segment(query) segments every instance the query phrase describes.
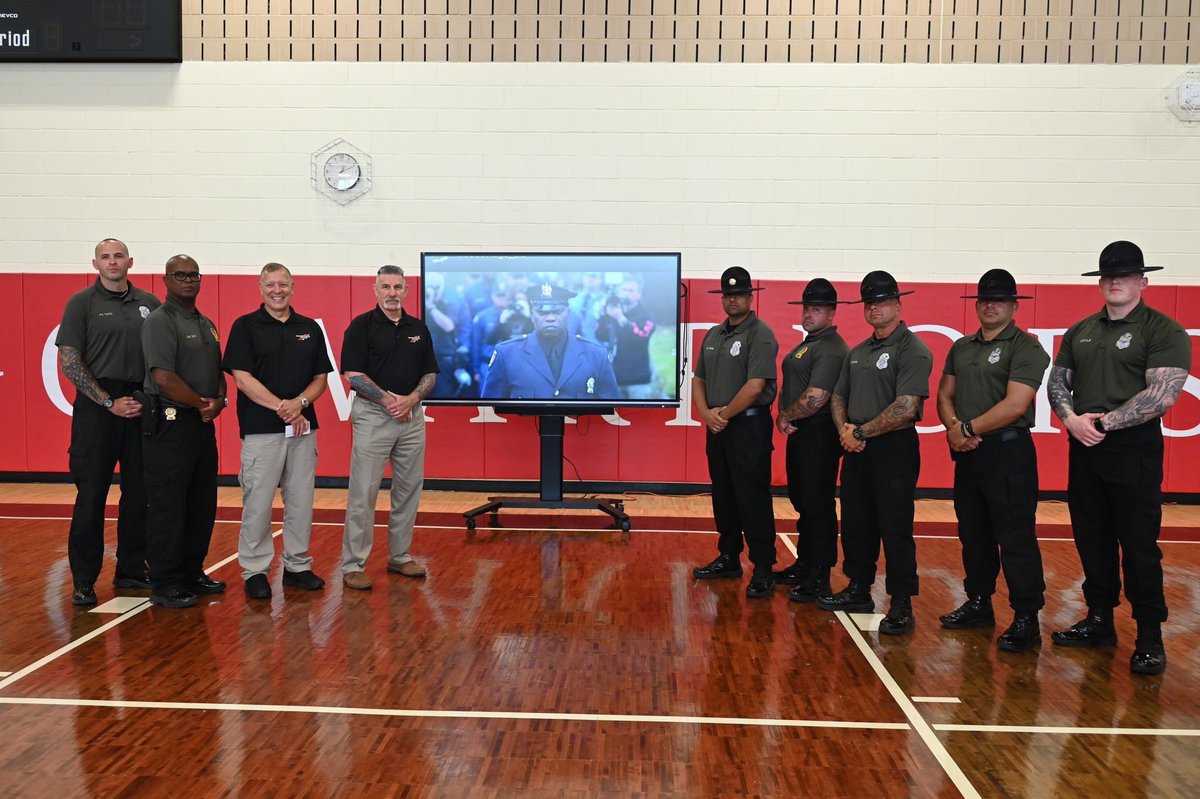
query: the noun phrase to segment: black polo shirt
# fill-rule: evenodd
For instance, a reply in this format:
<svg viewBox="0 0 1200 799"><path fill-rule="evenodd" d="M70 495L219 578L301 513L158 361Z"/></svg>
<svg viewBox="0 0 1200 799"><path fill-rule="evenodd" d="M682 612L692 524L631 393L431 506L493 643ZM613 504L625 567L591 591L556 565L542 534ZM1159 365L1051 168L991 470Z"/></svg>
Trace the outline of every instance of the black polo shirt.
<svg viewBox="0 0 1200 799"><path fill-rule="evenodd" d="M858 425L864 424L879 416L899 395L910 395L919 398L914 423L922 420L924 398L929 396L929 379L932 369L933 358L928 346L901 321L895 330L885 339L877 339L873 334L851 350L845 359L834 393L846 400L848 421ZM903 429L914 424L905 424Z"/></svg>
<svg viewBox="0 0 1200 799"><path fill-rule="evenodd" d="M788 408L810 387L832 392L840 375L841 368L848 351L848 346L838 332L836 326L831 326L809 335L786 355L781 363L782 381L779 403L780 413ZM827 402L814 414L806 418L794 420L792 424L830 424L831 408Z"/></svg>
<svg viewBox="0 0 1200 799"><path fill-rule="evenodd" d="M327 353L326 341L321 328L314 320L298 313L292 308L289 317L283 321L276 320L261 304L258 310L238 318L232 325L221 366L227 373L236 370L248 372L280 399L294 399L318 376L334 370ZM251 434L274 434L284 432L285 424L274 411L258 404L240 390L237 397L237 414L241 437ZM301 412L314 430L318 428L315 408L311 405Z"/></svg>
<svg viewBox="0 0 1200 799"><path fill-rule="evenodd" d="M399 322L392 322L377 305L370 311L353 318L345 333L341 354L341 372L360 372L365 374L382 389L401 395L412 393L424 374L436 374L440 371L434 352L430 333L424 322L402 311Z"/></svg>
<svg viewBox="0 0 1200 799"><path fill-rule="evenodd" d="M161 395L152 375L153 368L162 368L174 372L198 395L210 398L224 395L224 381L220 367L221 356L219 336L214 323L194 308L189 310L168 295L165 302L149 314L142 327L141 336L145 360L145 390L148 394ZM183 405L177 399L163 396L169 404Z"/></svg>

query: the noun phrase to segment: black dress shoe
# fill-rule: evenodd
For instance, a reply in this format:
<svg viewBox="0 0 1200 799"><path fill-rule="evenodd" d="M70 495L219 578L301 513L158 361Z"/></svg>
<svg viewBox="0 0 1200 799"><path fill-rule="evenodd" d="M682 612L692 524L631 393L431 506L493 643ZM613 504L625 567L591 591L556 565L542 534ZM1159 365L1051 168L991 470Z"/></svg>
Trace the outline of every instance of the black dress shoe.
<svg viewBox="0 0 1200 799"><path fill-rule="evenodd" d="M1094 610L1089 611L1089 616L1066 629L1052 633L1052 642L1056 645L1072 647L1089 647L1112 646L1117 643L1117 638L1112 621L1111 609L1106 613Z"/></svg>
<svg viewBox="0 0 1200 799"><path fill-rule="evenodd" d="M790 600L800 602L813 602L822 596L827 596L831 594L829 582L830 567L818 567L815 571L811 572L808 578L788 591L787 595Z"/></svg>
<svg viewBox="0 0 1200 799"><path fill-rule="evenodd" d="M284 586L297 587L310 591L319 590L323 588L325 584L324 580L314 574L311 570L307 570L299 572L290 572L285 570L282 577L282 582Z"/></svg>
<svg viewBox="0 0 1200 799"><path fill-rule="evenodd" d="M962 605L953 611L939 617L942 626L949 629L964 629L974 627L992 626L996 623L990 596L978 595L968 598Z"/></svg>
<svg viewBox="0 0 1200 799"><path fill-rule="evenodd" d="M770 570L760 571L756 569L746 589L746 595L753 598L762 597L766 597L771 594L776 581Z"/></svg>
<svg viewBox="0 0 1200 799"><path fill-rule="evenodd" d="M244 590L247 597L251 599L269 599L272 595L272 591L265 574L254 574L245 581Z"/></svg>
<svg viewBox="0 0 1200 799"><path fill-rule="evenodd" d="M198 603L198 598L192 591L179 587L172 587L159 590L152 590L149 599L151 604L163 606L169 608L184 608L193 606Z"/></svg>
<svg viewBox="0 0 1200 799"><path fill-rule="evenodd" d="M693 576L698 579L710 579L733 578L741 577L743 573L739 555L723 554L708 564L693 569Z"/></svg>
<svg viewBox="0 0 1200 799"><path fill-rule="evenodd" d="M89 606L97 604L97 598L92 583L75 582L73 588L72 604L78 606Z"/></svg>
<svg viewBox="0 0 1200 799"><path fill-rule="evenodd" d="M1018 612L1014 617L1012 624L999 636L996 642L999 649L1012 652L1023 652L1041 644L1040 626L1037 612Z"/></svg>
<svg viewBox="0 0 1200 799"><path fill-rule="evenodd" d="M818 606L825 610L834 611L840 610L850 612L870 612L874 610L874 603L870 595L870 587L852 580L847 587L836 594L819 596L816 601Z"/></svg>
<svg viewBox="0 0 1200 799"><path fill-rule="evenodd" d="M914 619L912 610L911 597L892 597L888 612L879 625L879 633L887 635L899 635L911 631L914 625Z"/></svg>
<svg viewBox="0 0 1200 799"><path fill-rule="evenodd" d="M1167 663L1167 659L1162 641L1145 643L1139 642L1135 643L1135 648L1130 661L1131 673L1152 675L1164 673Z"/></svg>
<svg viewBox="0 0 1200 799"><path fill-rule="evenodd" d="M149 569L144 568L139 572L122 572L118 571L114 576L113 583L114 587L137 589L150 589L152 586Z"/></svg>
<svg viewBox="0 0 1200 799"><path fill-rule="evenodd" d="M186 588L191 592L198 594L216 594L225 592L227 586L225 582L213 579L202 573L201 575L186 583Z"/></svg>
<svg viewBox="0 0 1200 799"><path fill-rule="evenodd" d="M803 583L810 578L813 570L804 562L798 561L790 566L782 570L774 572L773 576L776 583L787 585L798 585Z"/></svg>

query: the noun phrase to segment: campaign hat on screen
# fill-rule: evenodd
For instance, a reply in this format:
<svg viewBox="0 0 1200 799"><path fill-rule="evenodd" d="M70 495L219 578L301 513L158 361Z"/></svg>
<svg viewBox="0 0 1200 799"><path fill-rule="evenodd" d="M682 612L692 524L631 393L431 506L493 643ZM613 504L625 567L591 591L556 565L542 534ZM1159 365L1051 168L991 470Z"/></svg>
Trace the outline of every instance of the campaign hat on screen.
<svg viewBox="0 0 1200 799"><path fill-rule="evenodd" d="M1015 279L1007 270L996 268L988 271L978 280L977 295L962 295L962 298L982 300L1009 300L1032 299L1031 296L1017 294L1017 288Z"/></svg>
<svg viewBox="0 0 1200 799"><path fill-rule="evenodd" d="M912 294L913 290L900 292L895 278L885 271L877 270L869 273L863 278L860 287L861 300L848 302L848 304L855 304L872 302Z"/></svg>
<svg viewBox="0 0 1200 799"><path fill-rule="evenodd" d="M835 287L825 278L815 278L807 284L799 301L788 301L788 305L826 305L849 304L845 302L839 303Z"/></svg>
<svg viewBox="0 0 1200 799"><path fill-rule="evenodd" d="M1134 243L1127 241L1117 241L1106 246L1099 256L1099 270L1082 273L1082 276L1117 276L1161 270L1162 266L1145 266L1142 250Z"/></svg>
<svg viewBox="0 0 1200 799"><path fill-rule="evenodd" d="M559 311L566 307L568 301L575 296L574 292L548 282L542 282L528 294L531 307L534 311L549 312Z"/></svg>
<svg viewBox="0 0 1200 799"><path fill-rule="evenodd" d="M741 266L731 266L723 272L721 278L721 288L717 290L709 290L709 294L741 294L761 290L761 287L754 287L749 272Z"/></svg>

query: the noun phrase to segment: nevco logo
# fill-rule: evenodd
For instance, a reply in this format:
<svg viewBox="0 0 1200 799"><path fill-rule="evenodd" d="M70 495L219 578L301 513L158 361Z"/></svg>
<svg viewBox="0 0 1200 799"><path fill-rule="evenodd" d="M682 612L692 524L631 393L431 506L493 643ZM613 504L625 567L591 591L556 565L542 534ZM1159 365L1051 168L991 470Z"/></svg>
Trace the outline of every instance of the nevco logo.
<svg viewBox="0 0 1200 799"><path fill-rule="evenodd" d="M4 12L0 12L0 19L19 19L19 13Z"/></svg>

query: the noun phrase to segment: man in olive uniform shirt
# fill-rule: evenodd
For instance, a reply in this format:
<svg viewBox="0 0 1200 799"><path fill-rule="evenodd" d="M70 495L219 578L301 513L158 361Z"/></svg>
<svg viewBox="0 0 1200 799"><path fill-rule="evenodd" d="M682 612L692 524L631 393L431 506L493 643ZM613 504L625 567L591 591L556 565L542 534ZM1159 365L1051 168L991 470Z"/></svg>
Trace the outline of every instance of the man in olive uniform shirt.
<svg viewBox="0 0 1200 799"><path fill-rule="evenodd" d="M722 274L720 294L727 321L708 330L696 362L692 388L694 405L706 428L706 451L711 479L714 520L719 534L717 559L692 571L697 579L737 578L742 574L740 559L743 532L754 571L746 593L752 597L768 597L775 583L772 568L776 560L773 506L770 490L772 438L770 407L776 393L776 358L779 345L772 331L751 309L754 288L748 271L735 265Z"/></svg>
<svg viewBox="0 0 1200 799"><path fill-rule="evenodd" d="M835 494L841 451L828 402L847 353L847 346L833 323L838 302L835 287L825 278L817 278L807 283L800 302L788 302L803 305L802 325L807 336L783 358L781 369L783 377L777 427L786 437L786 464L789 498L797 514L797 560L793 565L775 574L777 582L794 585L787 596L794 601L812 602L820 595L828 594L830 569L837 563L837 523Z"/></svg>
<svg viewBox="0 0 1200 799"><path fill-rule="evenodd" d="M1025 651L1040 643L1038 612L1044 605L1045 582L1035 530L1038 485L1037 457L1030 430L1034 423L1033 403L1050 359L1036 338L1018 328L1013 319L1020 299L1014 277L1004 269L991 269L979 279L977 294L964 297L976 300L975 308L981 327L975 334L958 339L949 351L938 390L937 405L954 463L954 502L962 551L967 599L959 608L940 617L941 625L952 630L995 624L991 599L1002 564L1009 591L1009 602L1014 611L1013 623L996 641L1001 650Z"/></svg>
<svg viewBox="0 0 1200 799"><path fill-rule="evenodd" d="M95 284L75 294L67 303L56 340L61 370L77 389L73 406L69 466L77 491L68 538L68 557L73 579L73 604L92 605L97 601L93 586L100 573L104 551L104 510L116 463L120 462L121 488L117 527L117 560L113 583L117 587L150 588L146 565L146 499L143 472L140 416L143 408L130 394L141 387L144 374L140 332L143 322L160 303L157 298L133 285L126 276L134 263L124 242L107 238L96 245L92 264L98 274Z"/></svg>
<svg viewBox="0 0 1200 799"><path fill-rule="evenodd" d="M932 352L901 320L902 307L899 297L913 293L900 291L894 278L885 271L873 271L859 285L865 320L873 329L873 335L849 351L831 399L833 421L845 452L842 470L842 520L843 570L850 582L843 591L818 598L818 605L826 610L870 611L875 608L870 591L875 578L881 539L886 554L886 591L891 597L890 609L878 628L881 634L907 633L913 626L911 599L919 590L913 534L914 493L921 462L915 423L919 421L932 367Z"/></svg>
<svg viewBox="0 0 1200 799"><path fill-rule="evenodd" d="M151 603L175 609L196 605L198 593L211 594L225 591L224 582L211 579L203 572L216 514L218 455L213 421L226 406L226 384L220 368L220 342L215 325L195 308L201 277L198 264L188 255L177 255L168 260L165 271L166 302L150 315L141 329L146 366L145 391L154 406L153 431L143 439L148 499L149 562L152 580Z"/></svg>
<svg viewBox="0 0 1200 799"><path fill-rule="evenodd" d="M1138 634L1130 665L1133 673L1158 674L1167 666L1160 625L1167 619L1159 538L1161 522L1163 441L1160 418L1177 401L1191 365L1191 343L1185 330L1168 316L1147 306L1141 296L1148 283L1145 273L1163 268L1145 265L1141 249L1129 241L1108 244L1099 257L1099 269L1083 275L1097 276L1105 307L1066 330L1048 382L1051 404L1069 434L1068 502L1074 536L1084 572L1083 592L1089 615L1066 630L1052 633L1053 643L1065 646L1110 646L1116 643L1112 609L1119 604L1122 571Z"/></svg>

